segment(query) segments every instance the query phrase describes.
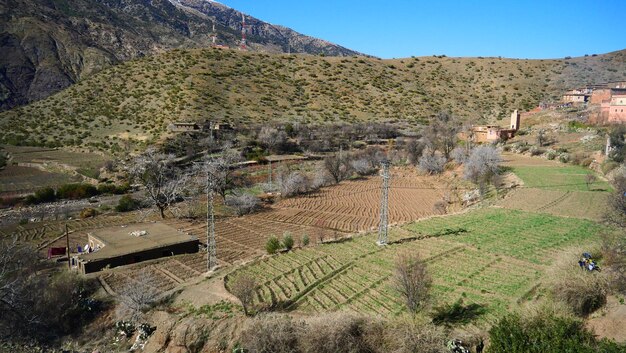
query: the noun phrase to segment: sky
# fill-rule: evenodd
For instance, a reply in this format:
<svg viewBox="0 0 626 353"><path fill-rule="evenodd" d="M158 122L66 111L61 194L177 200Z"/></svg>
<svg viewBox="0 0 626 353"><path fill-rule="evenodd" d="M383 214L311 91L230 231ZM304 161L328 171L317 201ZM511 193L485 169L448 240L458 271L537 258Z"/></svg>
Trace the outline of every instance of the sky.
<svg viewBox="0 0 626 353"><path fill-rule="evenodd" d="M219 0L223 4L269 23L282 25L304 34L320 38L363 53L383 58L400 58L414 56L445 55L456 57L499 56L513 58L562 58L605 53L626 48L626 0L417 0L376 1L336 0L320 1L298 0Z"/></svg>

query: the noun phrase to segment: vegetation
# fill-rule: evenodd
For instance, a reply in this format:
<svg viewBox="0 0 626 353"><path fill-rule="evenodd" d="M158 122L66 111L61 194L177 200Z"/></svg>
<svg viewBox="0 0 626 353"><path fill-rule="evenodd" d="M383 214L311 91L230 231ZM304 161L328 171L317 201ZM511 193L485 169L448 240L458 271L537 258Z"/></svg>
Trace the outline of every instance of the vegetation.
<svg viewBox="0 0 626 353"><path fill-rule="evenodd" d="M278 239L274 235L267 240L265 248L268 254L275 254L276 252L282 248L282 245Z"/></svg>
<svg viewBox="0 0 626 353"><path fill-rule="evenodd" d="M272 121L283 122L318 123L393 120L423 124L445 108L453 115L477 120L484 116L507 117L512 107L519 107L524 110L537 106L540 101L558 96L566 89L599 80L615 80L620 78L607 70L621 64L619 53L591 58L571 59L579 65L571 65L561 60L521 60L482 58L459 58L437 57L406 59L378 60L374 58L338 58L301 55L290 56L207 49L171 50L159 55L147 56L105 69L50 97L0 114L0 141L12 145L47 146L81 146L120 154L135 147L143 148L163 135L174 117L183 117L187 120L202 121L209 114L237 124Z"/></svg>
<svg viewBox="0 0 626 353"><path fill-rule="evenodd" d="M424 305L428 298L429 290L432 283L432 279L427 272L426 264L422 261L416 253L402 253L396 258L395 269L395 287L405 301L407 309L410 313L415 313Z"/></svg>
<svg viewBox="0 0 626 353"><path fill-rule="evenodd" d="M578 166L569 166L552 167L542 166L515 166L512 171L523 180L526 187L538 188L550 190L577 191L587 191L587 175L591 174L588 169ZM589 184L589 186L592 190L607 191L611 189L609 184L601 179Z"/></svg>

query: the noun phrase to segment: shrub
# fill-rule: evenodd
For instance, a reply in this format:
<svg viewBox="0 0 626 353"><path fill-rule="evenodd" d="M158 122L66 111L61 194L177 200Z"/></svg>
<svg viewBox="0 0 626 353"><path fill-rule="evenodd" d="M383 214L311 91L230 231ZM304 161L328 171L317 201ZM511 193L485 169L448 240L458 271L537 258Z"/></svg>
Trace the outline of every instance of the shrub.
<svg viewBox="0 0 626 353"><path fill-rule="evenodd" d="M246 274L240 274L233 278L228 281L228 288L231 293L240 300L244 311L244 315L249 315L251 307L258 284L256 280L252 275Z"/></svg>
<svg viewBox="0 0 626 353"><path fill-rule="evenodd" d="M607 160L601 165L601 169L602 171L605 175L616 168L619 167L620 164L616 162Z"/></svg>
<svg viewBox="0 0 626 353"><path fill-rule="evenodd" d="M92 218L96 216L97 215L97 211L93 208L86 208L80 211L80 218L83 219L88 218Z"/></svg>
<svg viewBox="0 0 626 353"><path fill-rule="evenodd" d="M524 317L516 314L510 314L501 319L489 332L490 340L489 353L529 353L562 352L582 353L591 352L617 352L624 350L613 343L606 341L596 341L593 334L585 328L584 323L577 319L546 312L541 312Z"/></svg>
<svg viewBox="0 0 626 353"><path fill-rule="evenodd" d="M284 248L289 251L290 250L293 248L294 244L294 240L292 236L289 232L285 232L283 236L283 240L282 243Z"/></svg>
<svg viewBox="0 0 626 353"><path fill-rule="evenodd" d="M376 332L381 332L383 329L379 323L373 322L366 317L348 313L332 313L311 318L303 325L299 335L299 346L302 353L334 353L338 352L347 353L375 352L379 351L377 342L374 338Z"/></svg>
<svg viewBox="0 0 626 353"><path fill-rule="evenodd" d="M409 311L414 313L421 309L428 298L430 288L432 280L427 270L425 262L421 260L419 256L415 253L400 253L396 259L395 264L395 268L394 287L402 296Z"/></svg>
<svg viewBox="0 0 626 353"><path fill-rule="evenodd" d="M563 163L568 163L570 159L569 154L567 153L561 153L559 156L559 161Z"/></svg>
<svg viewBox="0 0 626 353"><path fill-rule="evenodd" d="M61 199L80 199L94 196L98 194L97 188L95 186L88 184L66 184L59 187L57 191L57 197Z"/></svg>
<svg viewBox="0 0 626 353"><path fill-rule="evenodd" d="M460 165L465 163L468 157L467 149L463 147L456 147L456 148L452 150L451 155L452 159L458 164Z"/></svg>
<svg viewBox="0 0 626 353"><path fill-rule="evenodd" d="M277 315L266 315L260 316L248 322L247 327L242 331L241 338L241 344L246 352L255 353L292 353L299 352L298 347L298 339L297 334L302 324L294 322L289 316L283 315Z"/></svg>
<svg viewBox="0 0 626 353"><path fill-rule="evenodd" d="M308 235L306 234L305 233L302 237L302 246L306 246L309 245L310 241L310 239Z"/></svg>
<svg viewBox="0 0 626 353"><path fill-rule="evenodd" d="M267 241L265 247L266 250L268 254L274 254L283 247L277 237L273 236L271 236Z"/></svg>
<svg viewBox="0 0 626 353"><path fill-rule="evenodd" d="M118 205L114 208L118 212L127 212L135 210L139 208L140 207L140 203L139 201L134 199L129 195L123 195L118 202Z"/></svg>
<svg viewBox="0 0 626 353"><path fill-rule="evenodd" d="M556 151L552 150L548 150L546 153L546 158L549 160L553 160L555 159L557 155Z"/></svg>
<svg viewBox="0 0 626 353"><path fill-rule="evenodd" d="M26 203L31 204L36 204L55 201L56 197L55 191L50 186L45 188L39 189L33 195L29 195L26 199Z"/></svg>

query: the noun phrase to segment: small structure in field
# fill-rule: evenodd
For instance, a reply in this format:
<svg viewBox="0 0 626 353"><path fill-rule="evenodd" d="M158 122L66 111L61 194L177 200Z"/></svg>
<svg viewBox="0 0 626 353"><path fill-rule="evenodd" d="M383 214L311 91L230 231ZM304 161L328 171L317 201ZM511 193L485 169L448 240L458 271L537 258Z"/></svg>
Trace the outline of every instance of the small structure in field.
<svg viewBox="0 0 626 353"><path fill-rule="evenodd" d="M103 228L88 234L88 248L90 252L76 256L77 269L84 274L99 271L105 268L111 268L163 257L181 254L198 252L199 240L172 227L161 223L142 223L119 227Z"/></svg>
<svg viewBox="0 0 626 353"><path fill-rule="evenodd" d="M505 128L495 125L473 126L471 130L472 134L471 138L473 142L480 143L486 143L495 142L504 139L508 139L514 137L515 133L519 129L520 121L520 115L517 109L511 114L510 125Z"/></svg>

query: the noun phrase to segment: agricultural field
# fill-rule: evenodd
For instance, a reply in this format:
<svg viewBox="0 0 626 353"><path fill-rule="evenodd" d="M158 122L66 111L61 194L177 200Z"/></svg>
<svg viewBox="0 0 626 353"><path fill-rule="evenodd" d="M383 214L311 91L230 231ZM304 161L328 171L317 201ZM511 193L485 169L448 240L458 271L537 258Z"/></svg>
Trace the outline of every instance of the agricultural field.
<svg viewBox="0 0 626 353"><path fill-rule="evenodd" d="M588 219L596 221L601 221L606 209L608 193L604 192L546 190L533 188L519 188L508 193L504 199L498 201L497 205L503 208L525 210L523 211L546 213L561 216Z"/></svg>
<svg viewBox="0 0 626 353"><path fill-rule="evenodd" d="M537 188L549 190L572 191L592 191L599 192L612 190L610 186L606 181L598 179L588 187L585 181L587 175L596 173L588 169L579 166L567 165L562 165L558 166L514 166L512 172L524 181L524 187Z"/></svg>
<svg viewBox="0 0 626 353"><path fill-rule="evenodd" d="M318 312L332 310L349 310L386 315L396 314L404 310L401 299L392 284L395 257L399 252L414 251L427 261L433 280L433 297L435 306L463 299L464 304L478 304L482 311L481 322L492 322L501 314L529 296L540 282L542 274L561 248L589 240L602 228L594 222L512 210L489 208L452 216L431 218L391 229L390 244L384 247L377 247L375 234L358 236L340 243L323 245L302 249L260 260L242 268L235 273L250 273L262 283L256 293L256 303L261 306L281 307L302 312Z"/></svg>
<svg viewBox="0 0 626 353"><path fill-rule="evenodd" d="M333 186L325 188L311 195L283 200L272 207L273 211L266 214L267 219L290 223L312 225L344 232L357 232L370 230L378 226L379 215L380 211L381 183L380 178L373 177L363 180L349 181ZM420 176L406 172L392 173L389 196L389 224L404 223L435 214L434 204L443 198L444 194L452 194L454 190L447 190L443 182L433 177ZM453 200L459 196L452 195Z"/></svg>
<svg viewBox="0 0 626 353"><path fill-rule="evenodd" d="M68 183L79 182L81 178L60 173L44 171L36 168L19 166L13 165L9 165L0 171L0 197L8 197L19 196L30 193L37 189L50 186L52 187Z"/></svg>

